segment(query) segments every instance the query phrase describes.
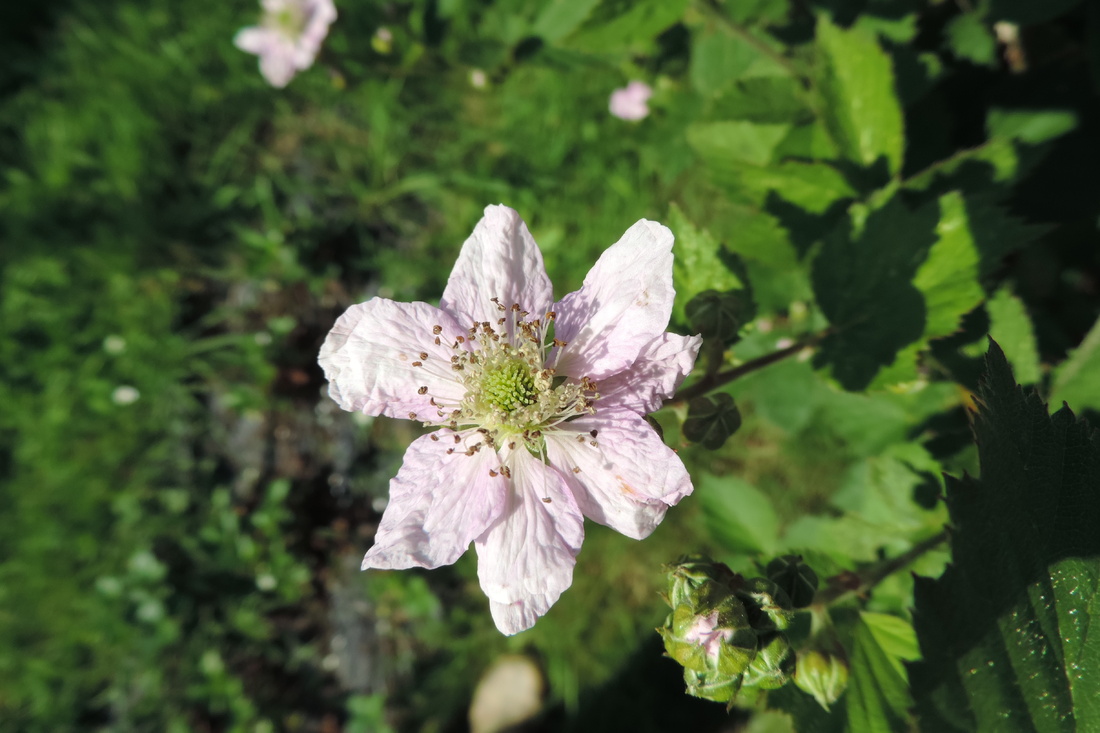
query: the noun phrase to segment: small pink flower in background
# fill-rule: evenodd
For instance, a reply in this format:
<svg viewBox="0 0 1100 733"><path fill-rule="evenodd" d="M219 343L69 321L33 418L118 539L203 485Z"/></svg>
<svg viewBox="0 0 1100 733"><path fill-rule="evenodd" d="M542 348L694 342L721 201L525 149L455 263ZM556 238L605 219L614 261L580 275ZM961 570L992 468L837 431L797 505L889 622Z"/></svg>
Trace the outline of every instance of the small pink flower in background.
<svg viewBox="0 0 1100 733"><path fill-rule="evenodd" d="M609 107L611 114L623 120L634 121L640 120L649 115L649 109L647 103L653 93L653 89L642 81L633 80L624 88L615 89L610 96Z"/></svg>
<svg viewBox="0 0 1100 733"><path fill-rule="evenodd" d="M438 428L412 442L390 487L390 500L362 568L432 568L455 562L473 541L479 561L478 575L497 626L506 635L531 627L571 584L574 564L583 540L583 515L638 540L649 535L673 506L694 488L682 462L643 418L673 393L693 366L702 339L665 333L673 303L671 232L660 224L641 219L598 259L579 290L555 302L540 251L518 213L504 206L490 206L461 250L438 307L421 302L400 303L378 297L352 307L340 317L322 347L319 360L330 383L329 393L345 410L416 420Z"/></svg>
<svg viewBox="0 0 1100 733"><path fill-rule="evenodd" d="M309 68L313 63L331 24L336 18L336 10L332 0L262 0L264 15L259 26L247 27L238 32L234 40L235 45L242 50L259 56L261 73L270 84L277 88L285 87L297 72Z"/></svg>

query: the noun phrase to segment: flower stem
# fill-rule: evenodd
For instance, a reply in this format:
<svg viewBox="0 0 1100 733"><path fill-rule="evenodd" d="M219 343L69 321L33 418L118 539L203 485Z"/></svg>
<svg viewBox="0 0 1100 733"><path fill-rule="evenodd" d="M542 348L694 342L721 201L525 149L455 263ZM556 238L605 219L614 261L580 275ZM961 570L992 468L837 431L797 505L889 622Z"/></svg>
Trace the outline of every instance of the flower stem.
<svg viewBox="0 0 1100 733"><path fill-rule="evenodd" d="M942 544L948 537L948 530L944 529L935 535L917 544L900 556L877 563L866 568L860 573L847 573L830 579L829 585L820 591L814 599L814 607L824 607L853 596L864 595L892 574L906 567L927 552Z"/></svg>
<svg viewBox="0 0 1100 733"><path fill-rule="evenodd" d="M787 358L819 343L830 331L826 331L801 340L790 346L751 360L725 371L709 373L675 394L665 405L672 405L685 403L696 397L703 395L762 368Z"/></svg>

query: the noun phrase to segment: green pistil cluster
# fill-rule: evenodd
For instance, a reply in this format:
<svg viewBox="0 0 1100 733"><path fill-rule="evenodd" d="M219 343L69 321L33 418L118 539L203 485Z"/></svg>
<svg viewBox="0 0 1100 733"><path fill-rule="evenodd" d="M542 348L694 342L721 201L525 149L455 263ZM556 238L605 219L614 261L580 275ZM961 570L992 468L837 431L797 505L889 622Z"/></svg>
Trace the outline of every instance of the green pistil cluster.
<svg viewBox="0 0 1100 733"><path fill-rule="evenodd" d="M481 389L484 400L494 408L510 413L521 407L533 405L537 401L535 382L529 366L520 360L509 361L482 375Z"/></svg>
<svg viewBox="0 0 1100 733"><path fill-rule="evenodd" d="M545 338L545 328L556 318L553 312L545 314L545 322L540 319L527 320L529 314L516 305L506 308L494 299L502 317L495 322L475 322L465 333L454 336L453 351L448 371L465 386L465 395L458 402L440 401L433 396L429 403L436 408L436 419L428 419L424 424L447 427L456 432L472 428L483 436L481 443L467 447L467 452L473 454L484 444L493 447L504 445L515 448L518 441L523 441L531 451L542 449L542 431L554 429L559 423L595 411L593 404L599 398L595 383L587 378L562 380L546 362L549 349L567 346L564 342ZM428 370L436 368L425 351L411 366ZM445 337L442 326L435 325L432 332L436 346ZM428 394L428 386L419 388L420 395ZM410 412L410 420L425 418Z"/></svg>

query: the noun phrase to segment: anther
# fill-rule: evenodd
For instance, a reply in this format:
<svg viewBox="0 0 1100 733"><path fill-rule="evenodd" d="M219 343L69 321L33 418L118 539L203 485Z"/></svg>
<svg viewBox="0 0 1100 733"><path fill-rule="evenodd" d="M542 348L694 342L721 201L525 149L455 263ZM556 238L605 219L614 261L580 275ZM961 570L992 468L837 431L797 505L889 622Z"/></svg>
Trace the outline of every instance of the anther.
<svg viewBox="0 0 1100 733"><path fill-rule="evenodd" d="M426 360L429 358L429 354L426 352L420 352L419 357L422 360Z"/></svg>
<svg viewBox="0 0 1100 733"><path fill-rule="evenodd" d="M552 502L551 498L547 497L543 497L542 500L544 503L548 504L552 503Z"/></svg>
<svg viewBox="0 0 1100 733"><path fill-rule="evenodd" d="M488 474L492 477L496 477L499 475L497 471L490 469Z"/></svg>
<svg viewBox="0 0 1100 733"><path fill-rule="evenodd" d="M427 393L427 386L421 386L418 390L418 395L423 395Z"/></svg>
<svg viewBox="0 0 1100 733"><path fill-rule="evenodd" d="M585 440L584 436L580 435L578 435L576 439L577 439L578 442L583 443L585 442Z"/></svg>
<svg viewBox="0 0 1100 733"><path fill-rule="evenodd" d="M578 474L582 471L581 470L580 468L575 466L575 467L572 468L572 472L576 474Z"/></svg>
<svg viewBox="0 0 1100 733"><path fill-rule="evenodd" d="M417 415L415 412L409 412L408 415L409 419L414 420L416 419Z"/></svg>
<svg viewBox="0 0 1100 733"><path fill-rule="evenodd" d="M502 466L501 468L501 472L505 477L510 479L511 477L511 473L510 469L506 466Z"/></svg>
<svg viewBox="0 0 1100 733"><path fill-rule="evenodd" d="M421 367L423 366L422 362L418 361L413 361L410 366L417 367Z"/></svg>
<svg viewBox="0 0 1100 733"><path fill-rule="evenodd" d="M438 442L439 440L438 436L434 433L430 433L430 439L435 442Z"/></svg>
<svg viewBox="0 0 1100 733"><path fill-rule="evenodd" d="M433 328L433 335L437 335L441 334L443 328L439 325L434 325Z"/></svg>
<svg viewBox="0 0 1100 733"><path fill-rule="evenodd" d="M598 435L598 430L594 429L590 431L590 436L591 434L592 438L596 438Z"/></svg>

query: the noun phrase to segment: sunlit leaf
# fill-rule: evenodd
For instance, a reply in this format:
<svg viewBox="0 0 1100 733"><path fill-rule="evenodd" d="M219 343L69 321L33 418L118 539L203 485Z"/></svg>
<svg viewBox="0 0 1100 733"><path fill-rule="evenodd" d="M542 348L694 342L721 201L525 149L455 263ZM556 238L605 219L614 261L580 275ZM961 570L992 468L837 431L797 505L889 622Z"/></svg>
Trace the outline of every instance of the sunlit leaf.
<svg viewBox="0 0 1100 733"><path fill-rule="evenodd" d="M1078 347L1071 353L1067 359L1054 370L1050 401L1052 407L1057 407L1064 401L1072 405L1077 409L1089 409L1100 411L1100 320L1098 320Z"/></svg>
<svg viewBox="0 0 1100 733"><path fill-rule="evenodd" d="M845 156L866 168L883 162L890 173L897 173L901 168L904 146L903 121L894 86L894 77L890 59L871 32L856 28L845 30L835 25L823 14L817 25L817 41L820 58L819 89L826 103L824 111L826 121Z"/></svg>

